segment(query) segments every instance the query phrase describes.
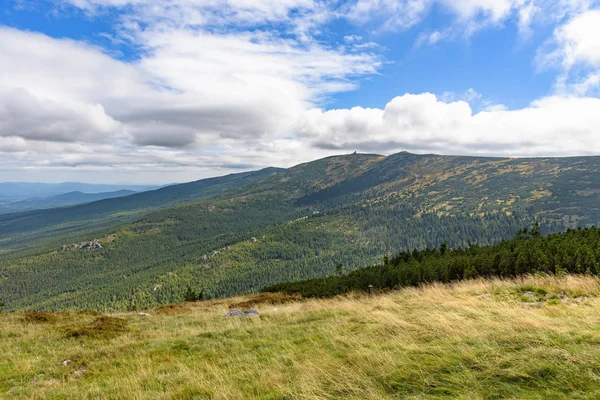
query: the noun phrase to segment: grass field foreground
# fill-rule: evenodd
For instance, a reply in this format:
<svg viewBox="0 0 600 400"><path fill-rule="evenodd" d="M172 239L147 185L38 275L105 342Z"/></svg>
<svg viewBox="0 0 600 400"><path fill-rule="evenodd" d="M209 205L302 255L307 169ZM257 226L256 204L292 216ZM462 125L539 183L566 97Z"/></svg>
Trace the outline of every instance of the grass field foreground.
<svg viewBox="0 0 600 400"><path fill-rule="evenodd" d="M301 300L266 294L171 306L148 311L149 317L136 312L108 315L91 312L67 313L0 313L0 399L387 399L391 398L536 399L600 399L600 281L594 277L572 276L560 277L540 276L514 280L477 280L448 285L433 285L370 296L351 295L325 300ZM231 308L258 308L260 318L230 318L222 316Z"/></svg>

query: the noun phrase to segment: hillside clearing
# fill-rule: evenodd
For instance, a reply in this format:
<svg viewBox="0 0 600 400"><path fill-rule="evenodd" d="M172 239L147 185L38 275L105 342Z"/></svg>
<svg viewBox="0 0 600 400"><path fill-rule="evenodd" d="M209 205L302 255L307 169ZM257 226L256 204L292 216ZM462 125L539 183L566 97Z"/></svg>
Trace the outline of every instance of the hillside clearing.
<svg viewBox="0 0 600 400"><path fill-rule="evenodd" d="M468 281L451 285L432 285L418 289L411 288L370 297L354 295L323 300L256 303L256 295L183 305L148 311L151 317L130 313L103 316L93 312L46 314L0 313L0 398L65 399L326 399L453 398L476 399L526 398L539 399L600 399L600 279L580 276L555 277L543 276L510 281L492 280ZM223 318L230 305L247 303L261 312L261 318Z"/></svg>

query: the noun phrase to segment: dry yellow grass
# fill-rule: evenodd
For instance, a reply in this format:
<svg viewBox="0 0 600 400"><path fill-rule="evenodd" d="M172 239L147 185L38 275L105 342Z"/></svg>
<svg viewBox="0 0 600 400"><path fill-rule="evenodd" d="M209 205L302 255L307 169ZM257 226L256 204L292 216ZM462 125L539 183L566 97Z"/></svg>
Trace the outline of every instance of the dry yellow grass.
<svg viewBox="0 0 600 400"><path fill-rule="evenodd" d="M600 398L600 282L595 277L531 277L516 281L480 280L449 285L434 285L367 297L355 295L325 300L313 300L280 304L257 303L255 296L181 305L176 313L148 311L149 317L128 313L111 316L128 321L114 335L69 337L73 329L92 326L99 317L80 313L60 314L50 322L41 321L27 322L25 314L13 313L0 315L0 398L43 399L372 399L407 398L521 399ZM227 318L223 316L231 304L252 304L262 313L260 318Z"/></svg>

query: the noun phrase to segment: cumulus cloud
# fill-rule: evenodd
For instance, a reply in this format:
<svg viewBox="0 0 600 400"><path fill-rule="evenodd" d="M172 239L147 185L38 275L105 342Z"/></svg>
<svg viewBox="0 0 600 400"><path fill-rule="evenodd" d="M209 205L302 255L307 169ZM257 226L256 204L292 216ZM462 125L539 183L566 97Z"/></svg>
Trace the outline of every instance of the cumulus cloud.
<svg viewBox="0 0 600 400"><path fill-rule="evenodd" d="M347 54L343 49L326 48L317 43L302 44L291 38L283 39L263 32L222 34L218 35L191 29L149 29L135 32L145 55L132 64L119 61L87 44L66 39L54 39L44 35L0 27L0 127L0 134L35 140L51 140L79 142L112 136L129 138L135 146L186 147L214 146L230 139L266 138L278 134L280 128L303 112L322 96L355 88L349 78L375 72L379 64L378 56L367 52ZM64 61L77 59L77 64Z"/></svg>
<svg viewBox="0 0 600 400"><path fill-rule="evenodd" d="M105 113L103 106L99 104L87 104L79 102L64 102L60 103L50 99L37 97L33 95L24 89L14 89L0 93L0 136L11 136L26 139L53 141L80 141L84 142L95 141L103 141L120 130L120 124Z"/></svg>
<svg viewBox="0 0 600 400"><path fill-rule="evenodd" d="M508 110L504 107L493 107L475 114L466 101L444 102L431 93L417 94L408 94L394 98L382 109L365 109L359 107L347 110L311 110L297 126L298 135L320 149L346 151L361 150L387 153L403 150L449 154L473 154L515 156L561 155L580 155L600 152L596 128L600 122L600 99L554 96L537 100L527 107L519 110Z"/></svg>
<svg viewBox="0 0 600 400"><path fill-rule="evenodd" d="M563 70L557 81L557 89L561 91L584 95L590 91L597 88L600 82L600 10L586 10L555 29L553 37L538 54L538 62L541 67L557 67Z"/></svg>

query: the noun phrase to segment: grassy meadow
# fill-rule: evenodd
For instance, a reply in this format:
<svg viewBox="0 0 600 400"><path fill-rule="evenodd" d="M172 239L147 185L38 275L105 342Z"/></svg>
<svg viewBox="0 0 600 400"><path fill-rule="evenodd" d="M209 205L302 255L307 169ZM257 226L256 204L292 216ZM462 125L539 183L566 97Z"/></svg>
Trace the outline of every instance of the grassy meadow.
<svg viewBox="0 0 600 400"><path fill-rule="evenodd" d="M0 313L0 399L419 399L600 399L600 282L597 278L580 276L553 277L539 276L515 280L477 280L448 285L439 284L367 296L352 295L323 300L303 300L276 294L264 294L196 303L185 303L147 311L148 317L135 312L107 315L90 312L68 313ZM258 318L227 318L223 316L231 306L239 309L256 308L262 315Z"/></svg>

